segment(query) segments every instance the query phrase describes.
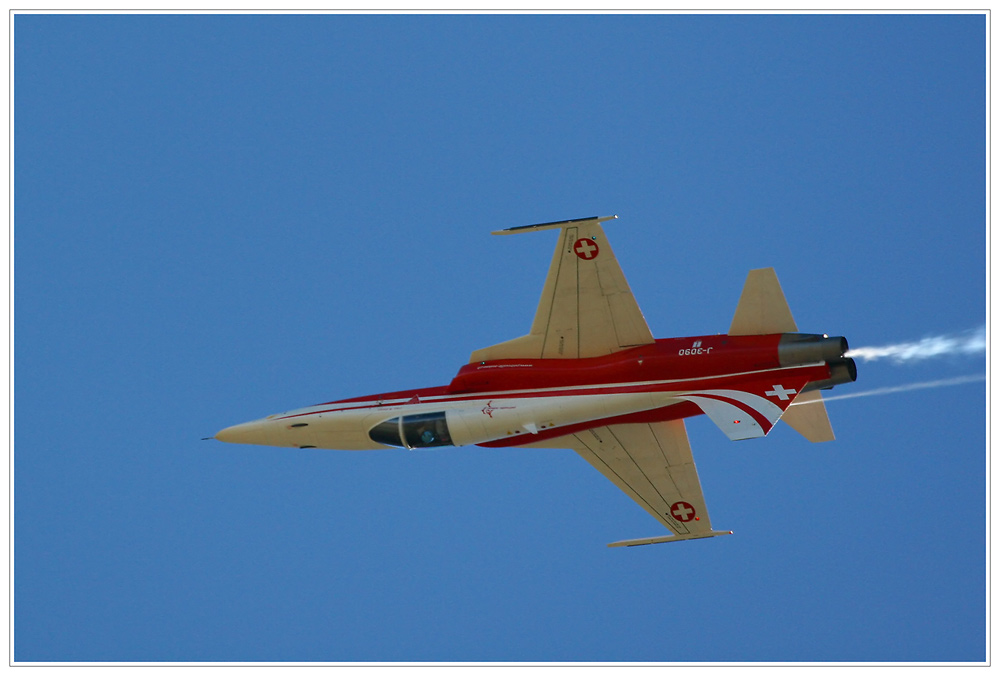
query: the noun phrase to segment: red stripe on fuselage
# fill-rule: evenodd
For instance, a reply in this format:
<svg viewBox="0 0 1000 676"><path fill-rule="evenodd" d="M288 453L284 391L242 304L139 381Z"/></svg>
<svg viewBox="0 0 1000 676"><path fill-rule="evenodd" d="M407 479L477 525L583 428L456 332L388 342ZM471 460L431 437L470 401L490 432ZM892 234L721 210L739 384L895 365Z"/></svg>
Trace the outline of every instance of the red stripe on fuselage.
<svg viewBox="0 0 1000 676"><path fill-rule="evenodd" d="M792 374L806 380L817 380L829 377L829 368L824 364L727 374L708 378L635 383L618 383L599 386L559 388L540 390L518 390L456 395L441 395L442 388L409 391L394 393L396 399L385 401L385 395L331 402L328 408L295 412L279 419L287 419L332 412L368 409L378 410L384 407L400 407L417 397L419 404L439 403L450 404L466 401L479 401L483 399L540 398L574 396L596 396L650 392L691 392L715 389L743 389L745 383L756 380L770 373Z"/></svg>
<svg viewBox="0 0 1000 676"><path fill-rule="evenodd" d="M421 403L438 402L444 404L490 398L575 396L739 388L739 383L768 372L787 372L802 369L821 369L820 365L781 368L777 356L777 346L782 334L758 336L717 335L655 340L653 344L640 346L604 356L582 359L542 359L498 360L464 365L449 385L392 392L327 402L308 408L321 410L299 411L283 419L341 411L401 406L415 398ZM828 377L827 373L809 378L818 379Z"/></svg>
<svg viewBox="0 0 1000 676"><path fill-rule="evenodd" d="M689 379L719 376L736 372L764 370L781 367L776 352L782 333L762 336L739 336L717 335L655 340L653 344L635 347L604 356L581 359L511 359L469 363L463 366L447 388L452 393L464 393L577 386L607 383Z"/></svg>

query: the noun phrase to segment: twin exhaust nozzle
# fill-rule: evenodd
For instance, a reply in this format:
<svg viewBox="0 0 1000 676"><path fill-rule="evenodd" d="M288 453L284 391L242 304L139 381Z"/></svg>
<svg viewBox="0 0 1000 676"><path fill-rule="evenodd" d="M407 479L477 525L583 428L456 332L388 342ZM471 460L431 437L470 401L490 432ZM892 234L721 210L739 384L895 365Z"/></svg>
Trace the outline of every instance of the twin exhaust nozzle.
<svg viewBox="0 0 1000 676"><path fill-rule="evenodd" d="M857 368L853 359L844 357L849 348L847 339L841 336L833 337L816 334L787 333L782 335L778 347L779 364L783 367L825 362L830 366L831 376L828 380L810 382L802 392L820 389L829 389L837 385L856 381L857 375Z"/></svg>

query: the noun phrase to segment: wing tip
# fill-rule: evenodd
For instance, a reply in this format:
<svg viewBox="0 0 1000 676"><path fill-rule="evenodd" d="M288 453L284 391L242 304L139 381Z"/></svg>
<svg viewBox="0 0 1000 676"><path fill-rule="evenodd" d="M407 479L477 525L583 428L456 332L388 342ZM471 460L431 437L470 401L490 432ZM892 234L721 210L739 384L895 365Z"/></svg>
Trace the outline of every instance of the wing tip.
<svg viewBox="0 0 1000 676"><path fill-rule="evenodd" d="M702 539L725 535L732 535L733 531L712 531L683 535L672 535L642 538L618 541L607 545L609 548L622 547L631 547L687 540Z"/></svg>
<svg viewBox="0 0 1000 676"><path fill-rule="evenodd" d="M599 223L619 218L617 214L609 216L601 217L595 216L534 224L528 225L516 226L491 232L494 235L503 235L516 234L524 232L561 228L571 225L591 221L596 221Z"/></svg>

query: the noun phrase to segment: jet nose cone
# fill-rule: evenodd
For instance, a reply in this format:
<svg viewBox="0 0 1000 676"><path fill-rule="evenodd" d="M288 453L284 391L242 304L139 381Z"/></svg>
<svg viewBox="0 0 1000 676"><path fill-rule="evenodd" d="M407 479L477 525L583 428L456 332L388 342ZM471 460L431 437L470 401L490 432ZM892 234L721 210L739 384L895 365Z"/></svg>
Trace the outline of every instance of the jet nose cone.
<svg viewBox="0 0 1000 676"><path fill-rule="evenodd" d="M243 423L225 428L217 433L214 438L217 440L229 443L250 444L271 444L271 429L266 420Z"/></svg>

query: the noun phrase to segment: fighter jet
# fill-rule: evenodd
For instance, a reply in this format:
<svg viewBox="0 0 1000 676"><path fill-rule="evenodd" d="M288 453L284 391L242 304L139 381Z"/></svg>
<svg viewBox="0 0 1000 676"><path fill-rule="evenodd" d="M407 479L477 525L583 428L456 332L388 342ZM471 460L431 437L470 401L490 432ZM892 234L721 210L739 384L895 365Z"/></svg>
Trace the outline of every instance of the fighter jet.
<svg viewBox="0 0 1000 676"><path fill-rule="evenodd" d="M223 429L213 438L226 442L284 447L351 450L422 449L469 445L489 447L568 448L575 451L670 531L665 535L613 542L611 548L705 538L732 533L712 527L685 427L685 418L704 414L732 441L766 436L781 419L813 443L835 438L819 391L857 380L857 370L844 337L799 333L773 268L750 270L727 334L658 339L653 338L601 226L613 217L593 217L510 228L492 233L500 236L557 229L559 237L529 334L475 351L448 385L363 396L292 410Z"/></svg>

